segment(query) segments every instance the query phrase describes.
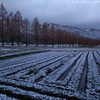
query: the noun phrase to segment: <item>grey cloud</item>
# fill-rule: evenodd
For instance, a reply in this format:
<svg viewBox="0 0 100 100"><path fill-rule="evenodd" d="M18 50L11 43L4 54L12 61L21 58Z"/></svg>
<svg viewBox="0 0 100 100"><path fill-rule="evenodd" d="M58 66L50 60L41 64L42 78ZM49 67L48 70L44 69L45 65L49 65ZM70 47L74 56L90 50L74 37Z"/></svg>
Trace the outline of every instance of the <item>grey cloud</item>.
<svg viewBox="0 0 100 100"><path fill-rule="evenodd" d="M100 3L99 2L97 3L92 3L86 1L88 0L83 0L85 1L84 3L80 2L75 2L75 0L2 0L0 2L4 3L4 5L8 12L13 11L15 13L18 9L21 12L23 17L27 17L31 22L34 18L35 17L39 17L37 18L41 21L39 22L42 23L46 21L48 22L52 22L64 25L77 25L88 24L93 23L100 22L100 15L99 11L100 7ZM76 0L77 1L79 0Z"/></svg>

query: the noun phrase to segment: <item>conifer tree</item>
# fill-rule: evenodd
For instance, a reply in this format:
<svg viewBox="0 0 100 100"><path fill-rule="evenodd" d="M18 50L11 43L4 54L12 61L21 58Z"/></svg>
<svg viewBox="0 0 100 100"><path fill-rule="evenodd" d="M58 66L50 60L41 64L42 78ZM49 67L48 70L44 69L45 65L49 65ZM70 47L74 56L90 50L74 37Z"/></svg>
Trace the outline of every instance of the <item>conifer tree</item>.
<svg viewBox="0 0 100 100"><path fill-rule="evenodd" d="M15 20L14 18L15 22L16 23L14 23L17 30L18 38L18 46L20 46L21 38L22 25L22 17L20 12L18 10L15 15Z"/></svg>
<svg viewBox="0 0 100 100"><path fill-rule="evenodd" d="M1 4L0 9L0 17L1 27L0 25L1 29L1 34L2 42L2 46L4 46L4 31L5 27L4 23L6 20L7 16L7 12L4 6L2 5L4 4Z"/></svg>
<svg viewBox="0 0 100 100"><path fill-rule="evenodd" d="M26 39L26 48L28 44L28 33L30 33L30 23L28 19L26 17L24 20L24 26L23 24L24 28L24 32L26 36L25 35Z"/></svg>
<svg viewBox="0 0 100 100"><path fill-rule="evenodd" d="M38 47L39 41L39 33L40 27L39 20L36 18L38 17L36 17L33 22L32 25L31 30L33 34L35 40L36 46L37 47Z"/></svg>

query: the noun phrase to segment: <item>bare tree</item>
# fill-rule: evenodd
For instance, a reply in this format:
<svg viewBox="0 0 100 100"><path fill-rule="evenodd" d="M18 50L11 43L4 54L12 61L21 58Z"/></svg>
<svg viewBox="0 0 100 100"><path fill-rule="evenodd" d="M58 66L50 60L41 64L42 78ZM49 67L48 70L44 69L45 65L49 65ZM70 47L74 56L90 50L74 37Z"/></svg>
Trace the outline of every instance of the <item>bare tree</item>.
<svg viewBox="0 0 100 100"><path fill-rule="evenodd" d="M49 24L46 22L45 22L42 27L42 39L44 43L44 46L47 46L48 42L48 35L49 31L48 33L49 28Z"/></svg>
<svg viewBox="0 0 100 100"><path fill-rule="evenodd" d="M39 28L40 30L39 20L36 18L38 17L36 17L33 22L31 28L31 30L34 35L35 42L37 47L38 47L39 41Z"/></svg>
<svg viewBox="0 0 100 100"><path fill-rule="evenodd" d="M9 18L9 22L10 22L8 27L9 27L10 34L11 38L12 48L14 45L14 28L13 24L14 16L12 12L11 12L8 17Z"/></svg>
<svg viewBox="0 0 100 100"><path fill-rule="evenodd" d="M54 42L55 30L53 22L51 25L51 35L52 43L52 47L54 47Z"/></svg>
<svg viewBox="0 0 100 100"><path fill-rule="evenodd" d="M15 23L18 35L18 46L20 46L20 45L21 39L20 41L21 36L22 24L22 17L20 12L18 10L15 15Z"/></svg>
<svg viewBox="0 0 100 100"><path fill-rule="evenodd" d="M6 21L7 13L6 9L4 8L3 4L1 4L0 9L0 15L1 27L1 32L2 36L1 34L2 42L2 46L4 46L4 22Z"/></svg>
<svg viewBox="0 0 100 100"><path fill-rule="evenodd" d="M61 48L61 29L57 29L56 32L56 41L58 44L58 48L60 46Z"/></svg>
<svg viewBox="0 0 100 100"><path fill-rule="evenodd" d="M24 20L24 26L23 24L24 28L24 33L26 34L25 38L26 36L26 48L28 44L28 33L30 33L30 23L28 19L26 17Z"/></svg>

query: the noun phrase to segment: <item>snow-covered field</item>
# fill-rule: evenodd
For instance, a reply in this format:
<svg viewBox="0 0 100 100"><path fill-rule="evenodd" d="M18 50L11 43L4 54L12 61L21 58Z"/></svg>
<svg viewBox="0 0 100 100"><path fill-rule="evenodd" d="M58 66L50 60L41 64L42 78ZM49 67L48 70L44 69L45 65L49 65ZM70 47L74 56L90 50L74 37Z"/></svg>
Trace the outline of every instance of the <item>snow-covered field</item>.
<svg viewBox="0 0 100 100"><path fill-rule="evenodd" d="M100 50L98 49L92 49L94 50L84 48L83 51L80 47L80 49L68 49L70 50L62 49L52 49L51 51L34 54L31 54L12 58L3 60L0 61L0 99L9 100L23 99L24 100L36 100L34 99L43 100L62 100L73 99L71 100L79 99L98 100L100 99Z"/></svg>

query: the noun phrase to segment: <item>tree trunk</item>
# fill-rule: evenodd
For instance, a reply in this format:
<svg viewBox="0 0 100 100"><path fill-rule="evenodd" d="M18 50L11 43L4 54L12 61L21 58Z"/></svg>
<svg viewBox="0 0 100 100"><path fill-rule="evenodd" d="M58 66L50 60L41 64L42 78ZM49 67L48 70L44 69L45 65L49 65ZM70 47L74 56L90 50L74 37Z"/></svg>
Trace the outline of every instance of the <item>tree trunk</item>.
<svg viewBox="0 0 100 100"><path fill-rule="evenodd" d="M4 46L4 30L3 19L3 15L2 17L2 46Z"/></svg>
<svg viewBox="0 0 100 100"><path fill-rule="evenodd" d="M14 46L14 42L13 33L12 34L12 48Z"/></svg>

